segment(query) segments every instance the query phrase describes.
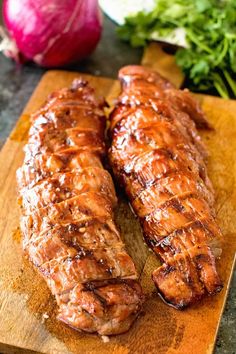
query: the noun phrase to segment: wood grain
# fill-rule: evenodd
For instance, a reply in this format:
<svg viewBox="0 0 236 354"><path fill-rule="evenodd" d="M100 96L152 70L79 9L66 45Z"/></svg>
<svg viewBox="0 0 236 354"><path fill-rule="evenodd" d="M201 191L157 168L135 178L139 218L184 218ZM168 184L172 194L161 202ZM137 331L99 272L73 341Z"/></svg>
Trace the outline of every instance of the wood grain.
<svg viewBox="0 0 236 354"><path fill-rule="evenodd" d="M50 92L69 85L74 78L81 75L93 85L99 94L106 96L111 103L118 94L120 85L112 80L63 71L50 71L45 74L35 91L12 133L0 153L0 311L0 352L11 353L79 353L98 353L131 354L135 353L182 354L188 353L207 354L212 353L216 336L228 289L233 266L236 243L235 221L236 217L236 190L235 186L236 172L236 102L207 96L199 96L202 106L215 130L201 133L210 153L209 166L209 173L216 191L216 202L217 218L224 234L223 253L218 267L224 283L224 290L215 297L207 298L197 305L182 312L176 310L163 303L156 293L150 277L151 272L159 263L144 244L139 224L133 215L124 196L119 192L119 206L116 212L116 219L126 243L129 252L135 261L147 299L142 314L128 333L111 338L106 344L97 336L76 332L56 320L55 303L44 282L22 255L19 227L19 210L16 200L16 191L15 172L22 162L23 155L22 149L26 139L29 126L29 115L39 107ZM159 49L152 46L143 58L147 63L158 53ZM173 57L170 69L165 66L165 76L173 79ZM181 81L177 74L174 81L178 86ZM50 318L44 318L45 313Z"/></svg>
<svg viewBox="0 0 236 354"><path fill-rule="evenodd" d="M142 60L142 65L147 66L155 70L159 73L166 78L177 87L181 86L184 80L184 76L179 67L175 63L175 59L173 55L167 54L162 46L157 44L156 42L151 43L145 48Z"/></svg>

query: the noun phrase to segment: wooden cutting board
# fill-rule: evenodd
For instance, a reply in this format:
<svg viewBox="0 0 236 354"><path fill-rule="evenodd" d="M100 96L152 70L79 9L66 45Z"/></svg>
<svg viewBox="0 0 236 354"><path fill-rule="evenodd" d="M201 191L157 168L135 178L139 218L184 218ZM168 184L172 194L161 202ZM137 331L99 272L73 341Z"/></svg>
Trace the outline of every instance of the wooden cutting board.
<svg viewBox="0 0 236 354"><path fill-rule="evenodd" d="M183 353L211 354L213 350L218 327L226 298L233 267L236 241L236 187L235 183L236 171L236 102L208 96L198 96L203 108L214 127L214 131L201 133L210 153L209 166L209 173L215 188L217 218L224 234L223 253L218 266L224 285L223 291L215 297L205 299L195 306L182 312L167 306L157 295L150 277L151 272L159 263L143 243L140 227L130 210L124 197L120 196L119 206L116 212L116 218L129 252L135 261L147 299L140 317L134 324L128 333L113 337L105 344L99 336L76 332L56 320L55 303L44 282L23 257L21 247L21 238L19 230L19 208L16 201L16 191L15 172L22 162L23 154L22 149L26 141L30 114L40 107L50 92L69 85L74 78L80 75L89 81L99 94L104 95L111 104L119 91L119 83L110 79L62 71L48 71L41 80L12 133L0 153L0 305L0 352L15 353L21 352L60 353L108 353L121 354L156 353L160 354ZM144 64L155 68L177 85L181 83L183 78L172 57L163 53L157 45L151 45L145 53L143 60Z"/></svg>

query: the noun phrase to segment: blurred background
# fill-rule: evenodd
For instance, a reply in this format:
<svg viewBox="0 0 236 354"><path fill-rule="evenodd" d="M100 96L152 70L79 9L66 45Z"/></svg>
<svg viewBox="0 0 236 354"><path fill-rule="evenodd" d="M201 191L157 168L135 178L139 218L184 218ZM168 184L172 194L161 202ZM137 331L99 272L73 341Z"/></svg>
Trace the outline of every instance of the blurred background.
<svg viewBox="0 0 236 354"><path fill-rule="evenodd" d="M32 63L22 66L17 66L14 61L10 60L0 53L0 147L2 146L6 138L9 134L38 82L46 70ZM131 48L129 44L122 42L117 36L115 32L115 24L110 20L104 16L102 37L96 49L89 58L77 64L67 67L66 70L83 72L91 74L116 78L119 68L129 63L139 63L143 52L142 48ZM2 0L0 0L0 7L2 10ZM0 25L2 25L2 15L0 18Z"/></svg>

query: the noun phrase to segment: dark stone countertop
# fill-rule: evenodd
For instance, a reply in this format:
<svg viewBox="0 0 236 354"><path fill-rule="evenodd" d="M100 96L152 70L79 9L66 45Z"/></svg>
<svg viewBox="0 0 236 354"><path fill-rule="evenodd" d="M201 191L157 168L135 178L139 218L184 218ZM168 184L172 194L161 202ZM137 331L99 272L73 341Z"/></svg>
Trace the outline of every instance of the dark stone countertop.
<svg viewBox="0 0 236 354"><path fill-rule="evenodd" d="M29 65L19 68L10 60L0 54L0 148L1 148L17 120L28 100L38 83L45 70L33 65ZM143 50L133 49L127 44L123 43L117 39L115 32L115 26L111 21L105 18L102 38L96 50L90 58L82 63L72 66L66 70L85 72L90 74L110 77L115 78L120 67L127 64L131 64L140 63ZM236 321L235 317L236 309L236 276L234 275L230 291L219 330L218 337L215 350L215 354L236 354ZM197 351L192 354L197 354Z"/></svg>

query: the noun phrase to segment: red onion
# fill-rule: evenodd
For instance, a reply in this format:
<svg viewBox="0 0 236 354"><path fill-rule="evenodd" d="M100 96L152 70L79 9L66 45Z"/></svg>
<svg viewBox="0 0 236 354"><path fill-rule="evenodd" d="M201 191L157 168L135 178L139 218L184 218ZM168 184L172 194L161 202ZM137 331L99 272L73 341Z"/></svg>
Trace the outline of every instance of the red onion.
<svg viewBox="0 0 236 354"><path fill-rule="evenodd" d="M57 67L66 65L75 62L88 56L95 48L100 38L102 26L101 15L98 4L98 0L4 0L3 7L3 16L6 27L10 35L10 42L5 40L7 45L4 51L7 56L13 57L16 61L31 60L44 67Z"/></svg>

